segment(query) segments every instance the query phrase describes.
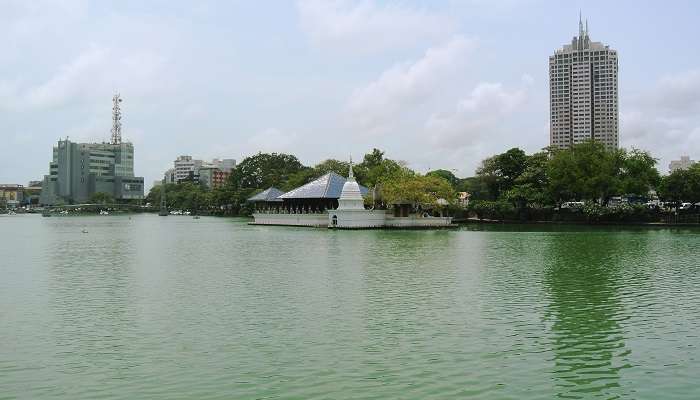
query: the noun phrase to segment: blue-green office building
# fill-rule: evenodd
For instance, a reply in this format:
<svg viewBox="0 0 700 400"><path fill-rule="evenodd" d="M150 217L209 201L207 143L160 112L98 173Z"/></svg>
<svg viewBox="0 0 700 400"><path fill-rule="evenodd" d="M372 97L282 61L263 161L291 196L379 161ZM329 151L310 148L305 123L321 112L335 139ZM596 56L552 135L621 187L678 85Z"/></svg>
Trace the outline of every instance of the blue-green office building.
<svg viewBox="0 0 700 400"><path fill-rule="evenodd" d="M69 204L78 204L87 203L91 196L98 192L106 193L118 200L144 198L144 177L134 177L134 149L133 144L126 142L116 144L108 143L74 143L67 139L58 141L57 145L53 147L53 159L50 165L49 175L45 175L42 184L40 203L44 205Z"/></svg>

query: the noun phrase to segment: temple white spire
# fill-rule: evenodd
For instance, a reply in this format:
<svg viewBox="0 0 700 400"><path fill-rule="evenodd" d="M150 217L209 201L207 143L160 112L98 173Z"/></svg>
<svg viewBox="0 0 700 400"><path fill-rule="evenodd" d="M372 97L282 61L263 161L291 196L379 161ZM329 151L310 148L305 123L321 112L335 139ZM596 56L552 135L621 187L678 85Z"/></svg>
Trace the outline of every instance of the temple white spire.
<svg viewBox="0 0 700 400"><path fill-rule="evenodd" d="M361 193L359 185L354 178L352 158L350 157L348 178L344 184L338 203L339 203L338 210L364 210L364 200Z"/></svg>
<svg viewBox="0 0 700 400"><path fill-rule="evenodd" d="M354 175L353 172L353 167L352 156L350 156L349 164L349 168L348 181L353 180L351 181L355 181Z"/></svg>

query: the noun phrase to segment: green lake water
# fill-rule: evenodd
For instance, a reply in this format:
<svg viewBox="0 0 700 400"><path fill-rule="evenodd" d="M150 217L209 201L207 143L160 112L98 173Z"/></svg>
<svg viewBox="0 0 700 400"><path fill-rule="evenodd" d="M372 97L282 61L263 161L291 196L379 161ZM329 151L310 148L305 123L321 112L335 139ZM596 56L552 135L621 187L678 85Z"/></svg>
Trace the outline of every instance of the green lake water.
<svg viewBox="0 0 700 400"><path fill-rule="evenodd" d="M700 391L700 230L686 229L490 226L432 231L331 231L323 229L250 226L243 219L171 217L146 215L43 218L37 215L0 216L0 399L646 399L699 399Z"/></svg>

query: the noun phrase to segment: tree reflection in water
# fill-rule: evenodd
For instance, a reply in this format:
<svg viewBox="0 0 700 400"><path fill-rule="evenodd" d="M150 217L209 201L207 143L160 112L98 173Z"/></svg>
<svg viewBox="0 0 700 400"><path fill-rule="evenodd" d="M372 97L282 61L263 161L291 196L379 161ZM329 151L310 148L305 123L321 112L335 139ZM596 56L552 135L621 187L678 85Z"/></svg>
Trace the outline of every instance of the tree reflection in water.
<svg viewBox="0 0 700 400"><path fill-rule="evenodd" d="M635 261L618 256L623 253L629 255L629 251L621 252L621 247L630 247L629 235L619 235L609 232L583 235L557 235L552 237L545 263L544 284L549 300L545 319L551 323L552 342L554 357L553 375L559 388L558 398L617 398L626 394L630 390L620 386L620 371L631 366L628 358L630 351L626 345L622 323L627 315L624 309L621 288L625 283L622 274L625 264ZM644 257L646 239L641 235L635 238L640 244L636 257Z"/></svg>

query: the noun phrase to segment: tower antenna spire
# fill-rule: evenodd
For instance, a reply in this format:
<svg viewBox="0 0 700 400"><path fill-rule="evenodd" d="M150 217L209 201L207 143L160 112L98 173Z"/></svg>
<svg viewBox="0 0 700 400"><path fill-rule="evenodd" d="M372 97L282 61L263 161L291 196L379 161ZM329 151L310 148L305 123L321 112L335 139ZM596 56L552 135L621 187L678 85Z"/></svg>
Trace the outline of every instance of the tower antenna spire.
<svg viewBox="0 0 700 400"><path fill-rule="evenodd" d="M113 101L112 118L113 122L111 132L111 144L118 145L122 143L122 136L121 127L122 129L121 120L121 113L120 104L122 100L119 93L115 93L113 97Z"/></svg>
<svg viewBox="0 0 700 400"><path fill-rule="evenodd" d="M583 31L582 14L580 9L579 12L579 37L582 37L583 35Z"/></svg>

